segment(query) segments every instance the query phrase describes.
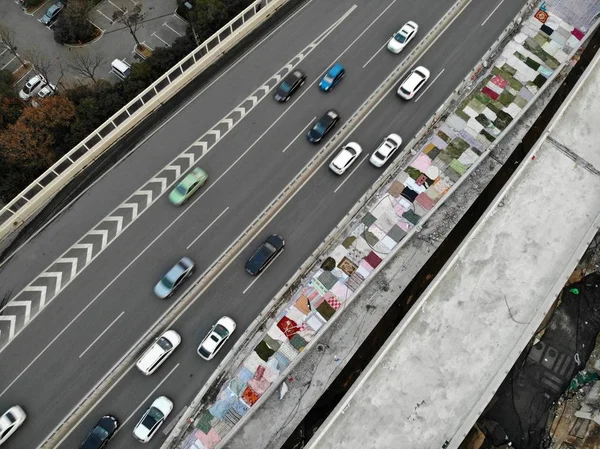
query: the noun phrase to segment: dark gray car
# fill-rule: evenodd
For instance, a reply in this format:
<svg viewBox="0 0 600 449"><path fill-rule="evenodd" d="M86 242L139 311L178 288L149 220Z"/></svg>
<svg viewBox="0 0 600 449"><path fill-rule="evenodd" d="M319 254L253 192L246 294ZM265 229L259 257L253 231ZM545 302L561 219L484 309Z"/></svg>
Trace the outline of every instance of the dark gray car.
<svg viewBox="0 0 600 449"><path fill-rule="evenodd" d="M48 26L54 22L64 7L64 4L61 2L57 2L48 8L43 16L38 20L45 25Z"/></svg>
<svg viewBox="0 0 600 449"><path fill-rule="evenodd" d="M276 234L273 234L259 247L246 263L245 269L248 274L255 276L261 273L283 250L285 246L285 240L280 236Z"/></svg>

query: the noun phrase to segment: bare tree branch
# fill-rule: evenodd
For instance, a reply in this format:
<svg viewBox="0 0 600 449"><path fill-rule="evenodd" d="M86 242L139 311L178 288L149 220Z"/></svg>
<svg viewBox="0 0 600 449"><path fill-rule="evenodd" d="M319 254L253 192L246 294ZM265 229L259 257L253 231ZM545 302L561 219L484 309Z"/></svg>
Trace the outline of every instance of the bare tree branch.
<svg viewBox="0 0 600 449"><path fill-rule="evenodd" d="M0 44L3 44L7 48L9 52L19 60L22 65L25 65L25 62L17 52L17 48L15 35L13 30L3 24L0 24Z"/></svg>
<svg viewBox="0 0 600 449"><path fill-rule="evenodd" d="M26 56L29 61L33 64L35 71L43 77L50 84L50 71L54 64L54 62L47 53L37 49L32 49L27 52Z"/></svg>
<svg viewBox="0 0 600 449"><path fill-rule="evenodd" d="M141 45L136 35L136 33L144 21L146 15L140 12L142 8L141 4L136 4L131 11L127 10L118 10L113 13L112 20L122 24L127 27L130 33L134 39L137 45Z"/></svg>
<svg viewBox="0 0 600 449"><path fill-rule="evenodd" d="M104 53L98 50L90 50L85 48L74 51L71 52L70 61L68 62L68 66L75 74L89 78L95 83L96 83L95 73L99 66L105 63L106 59Z"/></svg>

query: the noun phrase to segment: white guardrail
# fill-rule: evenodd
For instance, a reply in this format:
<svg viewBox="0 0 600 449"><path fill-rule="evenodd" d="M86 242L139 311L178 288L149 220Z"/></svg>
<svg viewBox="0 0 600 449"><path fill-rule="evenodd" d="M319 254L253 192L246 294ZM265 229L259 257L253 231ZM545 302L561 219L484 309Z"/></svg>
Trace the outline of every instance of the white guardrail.
<svg viewBox="0 0 600 449"><path fill-rule="evenodd" d="M4 207L0 212L0 242L37 213L69 182L126 134L212 64L259 26L290 0L256 0L239 14L127 104L54 164Z"/></svg>

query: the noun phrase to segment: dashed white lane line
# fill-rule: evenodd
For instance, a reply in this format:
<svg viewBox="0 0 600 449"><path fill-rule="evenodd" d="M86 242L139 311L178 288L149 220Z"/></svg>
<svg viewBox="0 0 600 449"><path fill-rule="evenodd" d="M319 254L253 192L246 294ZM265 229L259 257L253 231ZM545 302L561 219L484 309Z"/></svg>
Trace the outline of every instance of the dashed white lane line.
<svg viewBox="0 0 600 449"><path fill-rule="evenodd" d="M192 242L185 248L189 250L190 247L199 239L217 222L229 209L229 207L226 207L207 227L203 230L201 234L192 241Z"/></svg>
<svg viewBox="0 0 600 449"><path fill-rule="evenodd" d="M482 23L481 26L482 28L486 23L491 17L498 9L500 7L504 0L500 0L500 1L496 7L493 10Z"/></svg>
<svg viewBox="0 0 600 449"><path fill-rule="evenodd" d="M415 103L419 101L419 100L429 89L435 82L443 73L445 70L446 69L442 69L438 74L428 85L423 92L419 95L415 101Z"/></svg>
<svg viewBox="0 0 600 449"><path fill-rule="evenodd" d="M315 121L317 117L315 115L309 122L291 141L282 151L284 154L288 148L301 136L312 123L313 122Z"/></svg>
<svg viewBox="0 0 600 449"><path fill-rule="evenodd" d="M363 66L364 69L387 45L387 40L371 57Z"/></svg>
<svg viewBox="0 0 600 449"><path fill-rule="evenodd" d="M349 174L345 178L334 191L334 193L338 193L337 192L350 178L366 159L369 155L368 152L364 157Z"/></svg>
<svg viewBox="0 0 600 449"><path fill-rule="evenodd" d="M122 311L104 330L80 355L79 356L80 359L92 348L94 344L98 342L98 341L125 313L126 312Z"/></svg>

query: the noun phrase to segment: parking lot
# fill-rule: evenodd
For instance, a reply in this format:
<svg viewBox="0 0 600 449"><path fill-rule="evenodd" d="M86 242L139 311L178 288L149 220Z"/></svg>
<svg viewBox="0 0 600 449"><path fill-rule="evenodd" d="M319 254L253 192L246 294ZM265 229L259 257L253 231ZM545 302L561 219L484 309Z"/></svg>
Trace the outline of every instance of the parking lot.
<svg viewBox="0 0 600 449"><path fill-rule="evenodd" d="M112 17L115 11L130 10L138 4L142 6L144 21L136 34L139 40L152 49L171 45L176 38L185 34L188 22L175 15L176 0L104 0L91 11L88 19L102 31L102 35L95 41L84 46L102 52L105 57L105 62L98 72L99 76L110 81L117 81L110 71L110 62L115 59L121 59L130 63L135 62L134 46L135 42L126 26L113 22ZM61 64L65 72L61 82L66 83L75 81L79 78L68 70L69 55L73 48L61 45L54 41L51 26L46 26L39 21L48 8L54 4L57 0L48 0L35 11L26 12L18 0L11 2L3 0L4 7L0 13L0 22L13 30L19 55L26 55L31 50L42 52L48 55L56 64L50 71L50 81L58 79ZM21 66L20 62L5 48L0 45L0 68L14 72ZM20 89L28 77L34 75L30 72L15 88Z"/></svg>

